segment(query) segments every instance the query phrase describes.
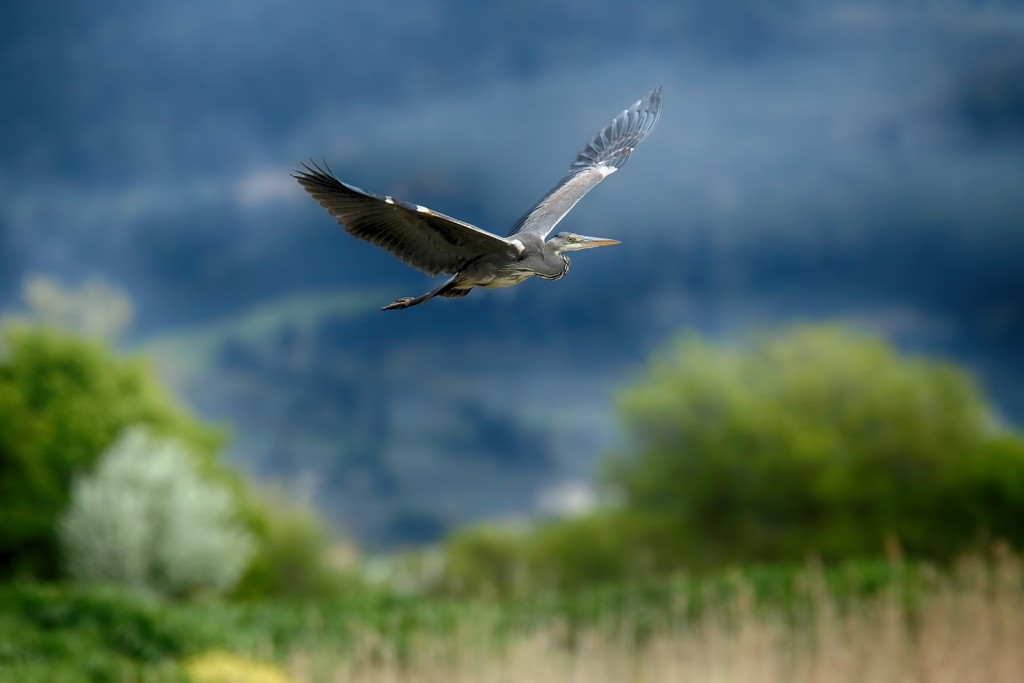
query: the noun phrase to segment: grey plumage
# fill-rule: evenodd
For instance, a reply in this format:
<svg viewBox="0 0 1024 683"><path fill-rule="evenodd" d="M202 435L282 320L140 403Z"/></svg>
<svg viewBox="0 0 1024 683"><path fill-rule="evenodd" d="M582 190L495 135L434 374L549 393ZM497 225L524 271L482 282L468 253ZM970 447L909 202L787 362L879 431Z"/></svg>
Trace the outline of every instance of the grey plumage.
<svg viewBox="0 0 1024 683"><path fill-rule="evenodd" d="M401 299L383 308L388 310L413 306L435 296L463 297L474 287L494 288L517 284L532 276L558 280L568 271L569 261L564 252L614 244L618 241L562 232L545 242L549 233L587 192L627 162L635 146L645 139L659 118L662 92L660 86L617 116L588 143L570 167L567 175L518 221L506 238L418 205L366 192L338 180L328 167L305 163L292 175L352 235L376 245L428 275L448 274L452 276L438 287L419 297Z"/></svg>
<svg viewBox="0 0 1024 683"><path fill-rule="evenodd" d="M633 150L652 130L660 115L661 91L659 87L624 111L598 133L594 137L577 156L566 175L531 209L517 223L509 235L532 231L544 238L582 197L611 173L623 167L628 160Z"/></svg>

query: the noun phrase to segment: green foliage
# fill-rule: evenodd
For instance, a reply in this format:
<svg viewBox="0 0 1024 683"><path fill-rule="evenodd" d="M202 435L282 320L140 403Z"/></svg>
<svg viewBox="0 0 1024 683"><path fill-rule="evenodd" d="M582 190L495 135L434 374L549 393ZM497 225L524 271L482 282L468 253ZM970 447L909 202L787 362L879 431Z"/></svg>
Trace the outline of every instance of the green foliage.
<svg viewBox="0 0 1024 683"><path fill-rule="evenodd" d="M87 340L63 331L8 322L0 325L0 502L0 580L13 577L52 579L60 576L63 565L57 532L58 520L67 508L74 479L89 476L102 454L130 424L144 427L157 437L171 439L188 450L204 481L229 488L240 516L257 542L251 565L239 586L239 595L251 599L275 594L325 597L350 586L349 575L334 569L330 555L336 547L312 512L254 492L243 478L222 464L216 456L224 440L224 432L207 427L179 407L161 387L142 360L118 358L100 342ZM110 498L108 511L124 499ZM139 452L138 457L145 461L150 455Z"/></svg>
<svg viewBox="0 0 1024 683"><path fill-rule="evenodd" d="M132 301L125 292L101 280L91 279L76 287L67 287L50 277L37 274L25 278L23 293L26 317L35 324L69 330L86 337L109 340L117 339L130 325L134 313Z"/></svg>
<svg viewBox="0 0 1024 683"><path fill-rule="evenodd" d="M979 534L979 540L1012 541L1019 547L1024 545L1024 444L1024 440L1015 434L1002 434L987 440L975 456L961 459L951 479L954 488L946 498L946 522L953 533L958 535Z"/></svg>
<svg viewBox="0 0 1024 683"><path fill-rule="evenodd" d="M975 384L965 372L945 362L903 356L879 339L832 326L801 327L773 336L757 336L735 346L715 345L696 338L684 338L653 362L648 373L622 394L621 405L630 453L609 461L607 475L616 504L583 517L546 522L512 532L484 527L455 534L446 544L442 588L450 594L507 597L651 577L679 570L700 570L737 562L792 562L814 556L830 561L877 556L897 547L913 556L947 560L963 552L986 549L996 539L1024 546L1024 438L996 427Z"/></svg>
<svg viewBox="0 0 1024 683"><path fill-rule="evenodd" d="M650 575L655 555L651 542L654 538L645 519L626 510L605 510L583 516L546 522L540 525L527 537L528 573L531 592L540 591L564 592L582 586L613 583L627 577L637 577Z"/></svg>
<svg viewBox="0 0 1024 683"><path fill-rule="evenodd" d="M238 599L251 600L270 598L301 598L328 599L358 588L358 584L351 571L344 564L354 562L354 551L336 540L309 506L291 501L281 495L250 494L248 518L250 527L260 542L247 569L232 594Z"/></svg>
<svg viewBox="0 0 1024 683"><path fill-rule="evenodd" d="M646 521L623 510L607 510L579 517L546 521L529 528L516 528L482 525L451 534L443 547L444 569L439 588L446 595L498 598L503 599L571 591L583 586L611 583L622 579L650 574L653 555L648 542L653 536L646 528Z"/></svg>
<svg viewBox="0 0 1024 683"><path fill-rule="evenodd" d="M220 594L232 586L246 566L252 550L252 538L240 528L233 496L221 485L202 479L193 458L177 442L155 438L141 427L128 430L105 454L94 472L75 480L68 510L61 520L60 528L69 575L80 581L90 583L111 583L168 597L185 597Z"/></svg>
<svg viewBox="0 0 1024 683"><path fill-rule="evenodd" d="M146 425L159 434L179 440L204 460L205 469L227 478L212 459L222 440L221 434L202 425L178 407L156 383L147 367L137 360L119 360L100 345L59 331L8 324L0 327L0 502L0 578L15 576L54 578L61 571L55 523L67 504L73 477L90 471L100 455L123 429L132 424Z"/></svg>
<svg viewBox="0 0 1024 683"><path fill-rule="evenodd" d="M495 598L506 598L523 592L527 568L527 554L525 530L508 527L478 526L453 534L446 540L443 548L444 566L443 591L455 595L471 595Z"/></svg>
<svg viewBox="0 0 1024 683"><path fill-rule="evenodd" d="M659 568L708 566L730 561L799 559L813 553L827 560L881 554L888 540L898 541L909 553L947 558L996 534L1017 543L1024 541L1024 442L1018 436L996 433L986 405L969 376L949 363L901 356L882 340L830 326L797 328L779 335L756 337L737 347L715 346L695 338L684 338L654 362L648 374L621 395L621 408L633 452L612 462L608 479L622 494L625 509L650 521Z"/></svg>
<svg viewBox="0 0 1024 683"><path fill-rule="evenodd" d="M140 596L109 588L70 589L62 586L22 585L0 586L0 679L43 683L124 680L143 670L173 669L175 660L203 651L219 641L216 632L186 612Z"/></svg>

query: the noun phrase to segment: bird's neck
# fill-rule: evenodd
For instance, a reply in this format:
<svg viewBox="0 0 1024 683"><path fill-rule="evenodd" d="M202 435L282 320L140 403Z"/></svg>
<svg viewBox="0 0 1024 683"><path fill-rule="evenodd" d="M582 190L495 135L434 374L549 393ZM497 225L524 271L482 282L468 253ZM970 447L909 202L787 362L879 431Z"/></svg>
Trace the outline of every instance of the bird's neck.
<svg viewBox="0 0 1024 683"><path fill-rule="evenodd" d="M549 279L558 279L562 277L569 271L570 265L570 260L564 253L552 247L545 246L544 253L544 259L547 273L544 275Z"/></svg>

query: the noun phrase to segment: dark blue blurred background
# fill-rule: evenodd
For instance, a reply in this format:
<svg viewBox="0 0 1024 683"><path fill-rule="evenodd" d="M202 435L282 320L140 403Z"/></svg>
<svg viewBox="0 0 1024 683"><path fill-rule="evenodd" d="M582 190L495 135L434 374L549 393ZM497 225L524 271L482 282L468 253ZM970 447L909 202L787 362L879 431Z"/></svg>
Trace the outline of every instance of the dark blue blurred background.
<svg viewBox="0 0 1024 683"><path fill-rule="evenodd" d="M651 351L684 328L726 337L750 328L835 316L881 332L905 348L949 356L975 369L1005 420L1024 422L1024 11L1022 3L708 0L453 2L96 1L89 3L18 3L5 9L0 36L3 101L0 122L0 308L16 308L26 276L44 274L71 285L99 277L129 292L137 311L126 345L152 353L166 377L199 413L233 425L230 457L254 473L308 487L326 513L368 547L434 539L453 526L479 517L527 514L584 502L597 460L616 446L614 389L639 369ZM557 180L588 138L623 108L658 84L665 86L662 122L626 168L590 194L565 221L566 229L622 239L621 247L577 255L570 277L380 314L379 305L429 288L429 280L343 232L288 176L301 159L325 159L343 180L433 208L501 233Z"/></svg>

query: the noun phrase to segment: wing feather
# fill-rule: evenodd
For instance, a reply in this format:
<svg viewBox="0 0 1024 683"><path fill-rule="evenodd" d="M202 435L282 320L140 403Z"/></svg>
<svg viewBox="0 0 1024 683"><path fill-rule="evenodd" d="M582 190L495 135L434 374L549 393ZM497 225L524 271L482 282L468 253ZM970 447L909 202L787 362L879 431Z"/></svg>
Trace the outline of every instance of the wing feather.
<svg viewBox="0 0 1024 683"><path fill-rule="evenodd" d="M369 193L339 181L328 168L322 168L312 162L293 173L293 177L352 235L384 249L405 263L429 275L456 273L470 261L490 253L515 255L518 251L507 239L421 206Z"/></svg>
<svg viewBox="0 0 1024 683"><path fill-rule="evenodd" d="M661 98L661 86L626 109L595 135L587 144L570 167L567 175L515 224L509 236L521 233L535 233L545 238L583 196L610 174L624 166L635 147L647 137L660 116Z"/></svg>

